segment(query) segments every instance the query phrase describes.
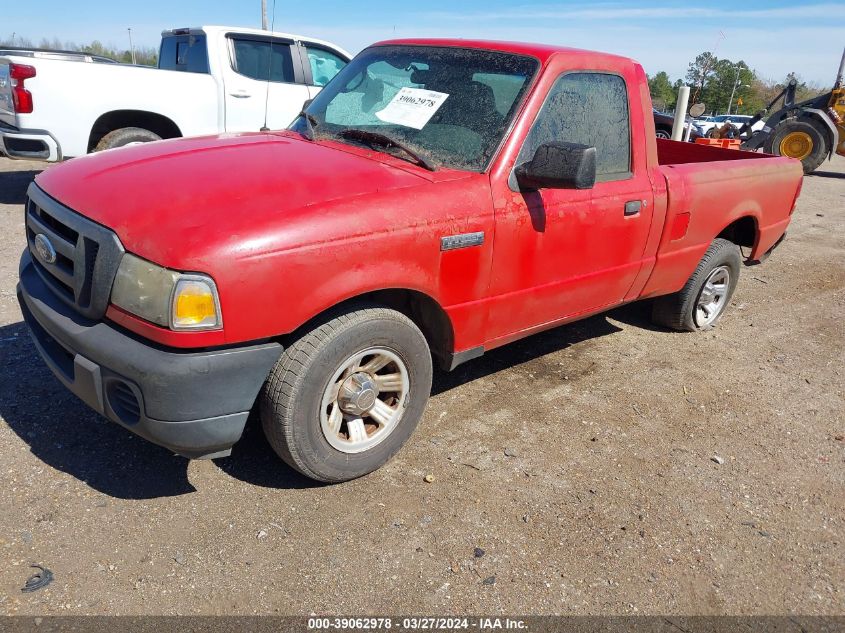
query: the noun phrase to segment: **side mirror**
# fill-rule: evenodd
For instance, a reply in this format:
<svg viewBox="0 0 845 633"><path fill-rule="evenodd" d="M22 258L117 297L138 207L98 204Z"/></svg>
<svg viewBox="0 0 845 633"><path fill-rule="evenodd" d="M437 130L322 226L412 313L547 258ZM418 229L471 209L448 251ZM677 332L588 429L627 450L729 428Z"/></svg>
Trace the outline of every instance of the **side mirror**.
<svg viewBox="0 0 845 633"><path fill-rule="evenodd" d="M589 189L594 186L596 177L596 148L587 145L563 142L551 142L539 145L532 160L516 167L514 172L520 189L527 190L534 190L546 188L559 189L567 188L582 189Z"/></svg>

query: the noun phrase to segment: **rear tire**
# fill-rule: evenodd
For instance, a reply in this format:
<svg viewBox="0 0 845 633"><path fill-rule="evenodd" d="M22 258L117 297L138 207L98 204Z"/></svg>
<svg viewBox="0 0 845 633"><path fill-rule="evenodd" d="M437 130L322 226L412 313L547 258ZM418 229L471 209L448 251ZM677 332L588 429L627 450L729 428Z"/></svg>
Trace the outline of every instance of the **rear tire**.
<svg viewBox="0 0 845 633"><path fill-rule="evenodd" d="M667 139L671 139L671 131L664 128L656 128L656 138Z"/></svg>
<svg viewBox="0 0 845 633"><path fill-rule="evenodd" d="M811 118L801 118L783 122L776 126L764 144L763 148L766 153L794 158L801 161L804 173L809 174L816 170L824 161L829 152L827 131L823 128L821 123Z"/></svg>
<svg viewBox="0 0 845 633"><path fill-rule="evenodd" d="M412 434L421 417L430 394L432 375L432 359L425 337L416 325L401 313L382 307L362 307L329 317L321 324L303 335L287 348L271 373L260 394L260 416L267 439L276 452L287 464L308 477L323 482L342 482L362 476L379 468L394 456Z"/></svg>
<svg viewBox="0 0 845 633"><path fill-rule="evenodd" d="M154 141L161 140L160 136L144 128L132 127L127 127L114 130L103 136L96 146L94 151L101 151L125 146L130 144L150 142Z"/></svg>
<svg viewBox="0 0 845 633"><path fill-rule="evenodd" d="M653 305L652 320L657 324L679 331L698 331L711 329L718 323L734 292L741 268L741 259L738 247L733 243L718 237L706 251L698 266L681 291L677 293L657 298Z"/></svg>

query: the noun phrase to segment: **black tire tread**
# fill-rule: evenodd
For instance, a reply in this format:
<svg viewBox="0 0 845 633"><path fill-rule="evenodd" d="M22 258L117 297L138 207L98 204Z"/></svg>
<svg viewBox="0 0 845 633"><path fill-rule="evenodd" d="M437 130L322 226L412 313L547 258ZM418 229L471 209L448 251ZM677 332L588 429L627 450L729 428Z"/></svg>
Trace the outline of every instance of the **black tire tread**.
<svg viewBox="0 0 845 633"><path fill-rule="evenodd" d="M293 437L293 426L288 418L277 419L271 412L290 411L295 405L295 399L301 388L308 368L322 346L352 327L374 320L395 320L422 334L416 324L403 314L389 308L363 306L346 312L327 315L321 324L304 334L285 350L270 374L261 392L260 401L262 426L269 442L280 458L293 468L313 479L325 482L343 481L344 479L329 479L309 468L298 452Z"/></svg>
<svg viewBox="0 0 845 633"><path fill-rule="evenodd" d="M711 270L716 267L721 260L727 257L736 259L736 272L731 284L735 287L741 261L736 244L725 239L717 238L707 250L695 270L682 289L678 292L655 299L652 310L652 320L659 325L678 331L699 331L690 317L692 306L697 298L704 280ZM726 303L730 300L733 288L726 298Z"/></svg>

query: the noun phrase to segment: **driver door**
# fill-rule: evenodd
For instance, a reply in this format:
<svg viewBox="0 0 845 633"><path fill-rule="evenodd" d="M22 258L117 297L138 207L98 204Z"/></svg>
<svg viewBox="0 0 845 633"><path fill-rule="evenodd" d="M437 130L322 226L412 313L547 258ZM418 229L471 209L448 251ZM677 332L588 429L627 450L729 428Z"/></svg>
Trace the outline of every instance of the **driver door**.
<svg viewBox="0 0 845 633"><path fill-rule="evenodd" d="M491 347L519 336L525 332L621 303L640 269L651 223L653 194L643 159L632 151L633 140L641 138L642 130L632 135L632 106L624 77L613 72L577 71L560 74L550 89L514 164L529 162L540 144L560 140L596 147L597 178L593 189L541 189L537 191L520 191L512 172L508 182L493 182L496 223L488 341ZM635 112L642 117L638 103Z"/></svg>

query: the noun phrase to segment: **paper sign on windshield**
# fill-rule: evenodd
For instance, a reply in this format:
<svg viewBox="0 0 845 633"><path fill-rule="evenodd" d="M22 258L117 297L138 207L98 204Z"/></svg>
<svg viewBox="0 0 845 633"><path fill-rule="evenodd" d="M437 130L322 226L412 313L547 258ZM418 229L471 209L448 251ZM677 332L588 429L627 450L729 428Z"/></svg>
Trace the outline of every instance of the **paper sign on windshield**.
<svg viewBox="0 0 845 633"><path fill-rule="evenodd" d="M423 128L442 105L449 95L444 93L418 88L402 87L385 108L375 113L378 118L383 121L413 128L419 130Z"/></svg>

